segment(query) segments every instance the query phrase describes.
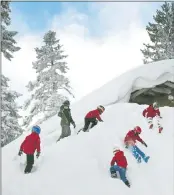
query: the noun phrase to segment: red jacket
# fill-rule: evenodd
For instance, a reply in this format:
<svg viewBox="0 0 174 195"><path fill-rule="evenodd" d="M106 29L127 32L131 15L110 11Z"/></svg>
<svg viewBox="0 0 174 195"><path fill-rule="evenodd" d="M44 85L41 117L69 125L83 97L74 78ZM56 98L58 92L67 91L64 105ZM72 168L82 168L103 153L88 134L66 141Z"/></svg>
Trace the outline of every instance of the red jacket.
<svg viewBox="0 0 174 195"><path fill-rule="evenodd" d="M136 135L134 131L135 130L130 130L127 134L124 140L125 143L130 140L132 140L135 144L136 142L136 140L142 143L144 143L144 142L137 133Z"/></svg>
<svg viewBox="0 0 174 195"><path fill-rule="evenodd" d="M29 154L34 154L34 153L37 148L37 152L40 152L40 138L38 134L34 132L31 133L31 134L27 136L21 145L20 150L22 150L24 153Z"/></svg>
<svg viewBox="0 0 174 195"><path fill-rule="evenodd" d="M159 109L155 110L151 104L150 106L145 109L142 114L143 114L144 117L149 118L149 117L154 118L156 116L160 116L160 112Z"/></svg>
<svg viewBox="0 0 174 195"><path fill-rule="evenodd" d="M112 166L116 163L119 167L126 168L127 168L127 164L128 165L126 157L124 156L124 152L123 151L120 151L116 152L114 157L112 158L111 165Z"/></svg>
<svg viewBox="0 0 174 195"><path fill-rule="evenodd" d="M100 121L102 121L101 116L100 118L100 113L98 109L94 110L93 110L87 113L88 114L84 117L87 118L96 118Z"/></svg>

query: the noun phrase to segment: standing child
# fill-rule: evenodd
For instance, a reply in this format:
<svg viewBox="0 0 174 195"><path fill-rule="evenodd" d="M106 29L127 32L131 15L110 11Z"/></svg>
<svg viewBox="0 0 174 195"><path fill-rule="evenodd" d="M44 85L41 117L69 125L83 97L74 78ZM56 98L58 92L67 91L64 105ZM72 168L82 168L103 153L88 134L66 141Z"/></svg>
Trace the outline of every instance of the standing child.
<svg viewBox="0 0 174 195"><path fill-rule="evenodd" d="M146 109L145 108L142 114L147 120L147 121L149 125L149 129L152 129L154 125L153 124L153 120L156 116L157 120L157 123L159 131L159 133L161 133L163 129L163 128L160 123L160 118L162 118L160 115L159 107L157 103L158 102L154 102L151 106L150 104Z"/></svg>
<svg viewBox="0 0 174 195"><path fill-rule="evenodd" d="M141 163L142 158L146 163L147 163L150 157L145 155L135 144L136 144L136 141L138 141L144 145L146 148L147 146L147 144L141 139L139 135L140 135L142 130L141 129L139 126L136 126L134 129L129 131L126 136L124 140L124 141L126 148L128 148L131 152L139 164L140 163Z"/></svg>
<svg viewBox="0 0 174 195"><path fill-rule="evenodd" d="M60 136L57 141L61 141L60 140L71 135L71 130L70 125L72 124L74 127L75 129L76 126L74 121L71 115L70 102L71 101L67 100L65 101L64 101L62 106L60 108L60 112L59 110L58 115L61 119L61 123L62 131Z"/></svg>
<svg viewBox="0 0 174 195"><path fill-rule="evenodd" d="M129 188L130 186L130 184L126 177L126 173L127 165L128 165L126 157L124 156L124 152L119 149L119 147L114 147L113 151L114 155L114 157L112 159L111 164L110 162L111 166L110 169L111 177L116 178L120 178ZM115 164L116 162L116 166Z"/></svg>
<svg viewBox="0 0 174 195"><path fill-rule="evenodd" d="M26 137L24 141L22 143L20 147L20 150L18 154L20 157L23 152L26 154L27 162L26 169L25 167L24 173L30 173L32 169L34 162L34 154L36 149L37 151L36 157L38 158L40 154L40 139L39 135L41 131L41 128L38 126L33 126L32 129L32 133Z"/></svg>

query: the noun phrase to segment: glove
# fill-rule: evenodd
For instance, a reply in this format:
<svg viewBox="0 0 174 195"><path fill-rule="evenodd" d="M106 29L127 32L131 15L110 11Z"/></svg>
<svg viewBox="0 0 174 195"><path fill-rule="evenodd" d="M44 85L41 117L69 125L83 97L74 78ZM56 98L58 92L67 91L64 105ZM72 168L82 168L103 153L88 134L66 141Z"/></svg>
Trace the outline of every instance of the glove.
<svg viewBox="0 0 174 195"><path fill-rule="evenodd" d="M143 144L146 148L147 146L147 145L144 141Z"/></svg>
<svg viewBox="0 0 174 195"><path fill-rule="evenodd" d="M40 152L37 152L36 157L38 158L40 156Z"/></svg>
<svg viewBox="0 0 174 195"><path fill-rule="evenodd" d="M76 127L76 125L74 121L72 124L75 129Z"/></svg>
<svg viewBox="0 0 174 195"><path fill-rule="evenodd" d="M22 155L23 151L21 149L18 154L20 157Z"/></svg>

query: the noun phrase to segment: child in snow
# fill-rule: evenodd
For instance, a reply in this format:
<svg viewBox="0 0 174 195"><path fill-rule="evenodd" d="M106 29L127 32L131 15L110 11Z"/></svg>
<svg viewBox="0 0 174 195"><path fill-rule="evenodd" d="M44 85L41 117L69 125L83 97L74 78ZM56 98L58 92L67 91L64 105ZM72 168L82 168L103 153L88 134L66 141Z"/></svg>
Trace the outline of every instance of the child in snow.
<svg viewBox="0 0 174 195"><path fill-rule="evenodd" d="M100 105L101 106L96 107L98 108L87 113L87 115L85 117L85 124L83 130L85 132L89 130L89 129L95 127L93 126L97 125L98 122L97 119L101 122L103 122L103 121L100 116L105 110L105 109L104 107Z"/></svg>
<svg viewBox="0 0 174 195"><path fill-rule="evenodd" d="M147 144L141 139L139 135L140 135L142 130L141 129L139 126L136 126L134 129L129 131L126 136L124 140L124 141L126 148L128 148L131 152L139 164L140 163L141 163L142 158L146 163L147 163L150 157L145 155L135 144L136 144L136 140L143 144L146 148L147 146Z"/></svg>
<svg viewBox="0 0 174 195"><path fill-rule="evenodd" d="M116 178L120 178L129 188L130 186L130 184L126 177L126 173L127 165L128 165L126 157L124 156L124 152L119 149L119 147L114 147L113 151L114 155L114 157L112 159L111 164L110 162L111 166L110 169L111 177ZM116 166L115 164L116 162Z"/></svg>
<svg viewBox="0 0 174 195"><path fill-rule="evenodd" d="M71 129L70 127L71 123L74 127L75 129L76 127L76 125L71 115L70 103L71 102L67 100L65 101L64 101L62 106L60 108L60 112L59 110L58 115L61 119L60 125L61 123L62 130L61 134L58 140L56 141L58 141L63 138L67 137L71 135Z"/></svg>
<svg viewBox="0 0 174 195"><path fill-rule="evenodd" d="M153 104L148 106L143 112L142 115L146 118L149 125L149 129L152 129L153 127L153 118L154 118L156 117L158 122L158 126L159 132L160 134L161 132L163 129L164 128L160 125L159 121L161 117L162 118L160 115L159 107L157 103L158 102L154 102Z"/></svg>
<svg viewBox="0 0 174 195"><path fill-rule="evenodd" d="M23 152L26 154L27 159L27 163L26 167L24 171L24 173L30 173L32 169L34 162L34 153L37 148L37 152L36 157L38 158L40 154L40 139L39 135L41 131L40 127L38 126L33 126L32 129L32 133L26 137L24 141L22 143L20 147L20 150L18 154L20 157Z"/></svg>

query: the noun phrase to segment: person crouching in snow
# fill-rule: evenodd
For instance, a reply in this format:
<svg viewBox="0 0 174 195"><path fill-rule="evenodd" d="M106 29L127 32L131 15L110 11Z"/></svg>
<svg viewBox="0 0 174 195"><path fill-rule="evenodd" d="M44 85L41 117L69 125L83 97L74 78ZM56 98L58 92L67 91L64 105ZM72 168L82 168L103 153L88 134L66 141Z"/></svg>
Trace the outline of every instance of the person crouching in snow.
<svg viewBox="0 0 174 195"><path fill-rule="evenodd" d="M147 120L147 121L149 125L149 129L152 129L153 127L153 118L157 117L155 118L157 118L157 122L159 131L160 134L161 132L163 129L163 128L160 124L159 120L161 119L159 118L162 118L160 115L159 107L157 103L158 102L154 102L151 106L150 104L146 109L145 108L142 114Z"/></svg>
<svg viewBox="0 0 174 195"><path fill-rule="evenodd" d="M26 137L24 141L22 143L20 147L20 150L18 154L20 157L23 152L26 154L27 162L26 169L25 167L24 173L30 173L32 169L34 162L34 154L36 149L37 151L36 157L38 158L40 154L40 139L39 135L41 131L41 128L38 126L33 126L32 129L32 133Z"/></svg>
<svg viewBox="0 0 174 195"><path fill-rule="evenodd" d="M129 131L126 136L124 140L124 141L126 148L128 148L131 152L139 164L140 163L141 163L142 158L146 163L147 163L150 157L145 155L136 145L136 141L138 141L144 145L146 148L147 146L147 144L141 139L139 135L140 135L142 130L141 129L139 126L136 126L134 129Z"/></svg>
<svg viewBox="0 0 174 195"><path fill-rule="evenodd" d="M119 149L119 147L114 147L113 151L114 155L114 156L111 161L111 165L110 169L111 177L116 178L120 178L129 188L130 186L130 184L126 177L126 173L127 165L128 165L126 157L124 156L124 152ZM115 164L116 162L116 166Z"/></svg>
<svg viewBox="0 0 174 195"><path fill-rule="evenodd" d="M103 122L103 121L100 116L105 110L105 109L104 107L100 105L101 106L96 107L98 108L87 113L87 115L85 117L85 124L83 130L85 132L89 131L90 128L92 128L96 125L97 125L98 122L97 119L101 122Z"/></svg>

